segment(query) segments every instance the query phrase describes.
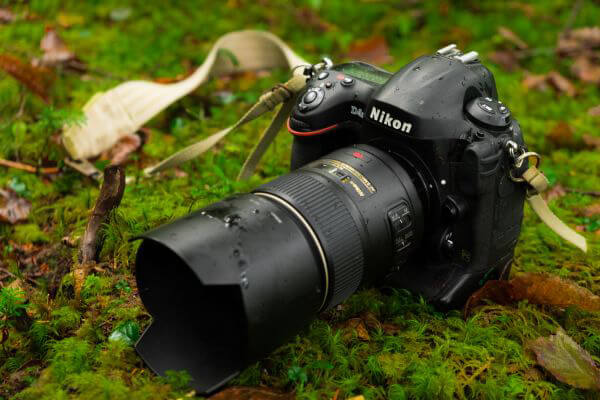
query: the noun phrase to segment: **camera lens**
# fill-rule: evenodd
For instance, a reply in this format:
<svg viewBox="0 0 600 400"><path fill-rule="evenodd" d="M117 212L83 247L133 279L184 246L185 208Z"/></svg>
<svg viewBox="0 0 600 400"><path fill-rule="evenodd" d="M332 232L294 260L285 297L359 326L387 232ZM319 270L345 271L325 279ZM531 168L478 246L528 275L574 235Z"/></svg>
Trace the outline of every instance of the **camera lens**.
<svg viewBox="0 0 600 400"><path fill-rule="evenodd" d="M139 353L156 372L164 373L168 370L186 369L194 379L192 383L201 394L214 391L250 363L262 357L305 327L317 313L341 303L360 286L383 278L393 268L398 269L420 242L423 232L423 209L416 190L408 174L390 154L365 144L341 149L257 188L252 193L237 196L206 207L172 223L146 233L137 254L136 273L140 296L154 320L136 346Z"/></svg>

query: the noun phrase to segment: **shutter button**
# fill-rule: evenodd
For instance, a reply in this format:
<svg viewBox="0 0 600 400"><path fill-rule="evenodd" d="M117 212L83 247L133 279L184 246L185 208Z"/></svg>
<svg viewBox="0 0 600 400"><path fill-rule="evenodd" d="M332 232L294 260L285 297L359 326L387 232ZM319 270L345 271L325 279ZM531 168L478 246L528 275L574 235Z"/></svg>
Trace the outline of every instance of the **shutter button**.
<svg viewBox="0 0 600 400"><path fill-rule="evenodd" d="M317 93L314 91L308 91L304 97L303 102L307 104L309 104L315 101L317 97Z"/></svg>

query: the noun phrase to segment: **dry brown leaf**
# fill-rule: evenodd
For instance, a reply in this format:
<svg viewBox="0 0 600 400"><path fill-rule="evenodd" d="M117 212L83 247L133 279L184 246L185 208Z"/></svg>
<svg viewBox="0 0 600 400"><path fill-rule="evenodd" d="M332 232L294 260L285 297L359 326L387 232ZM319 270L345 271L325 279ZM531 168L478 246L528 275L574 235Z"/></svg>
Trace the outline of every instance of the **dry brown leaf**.
<svg viewBox="0 0 600 400"><path fill-rule="evenodd" d="M592 217L598 215L600 215L600 202L598 203L594 203L585 207L581 210L579 214L582 216L587 217Z"/></svg>
<svg viewBox="0 0 600 400"><path fill-rule="evenodd" d="M365 324L361 318L353 318L348 320L345 324L347 328L350 328L350 333L355 330L357 337L361 340L366 341L370 341L370 336L365 325Z"/></svg>
<svg viewBox="0 0 600 400"><path fill-rule="evenodd" d="M521 84L527 89L545 90L549 86L553 87L557 92L566 94L571 97L576 94L576 90L573 84L565 77L556 71L552 71L543 75L527 74Z"/></svg>
<svg viewBox="0 0 600 400"><path fill-rule="evenodd" d="M531 304L545 305L563 308L575 306L588 311L600 311L600 296L595 295L587 289L579 286L573 282L549 274L524 273L508 281L490 280L470 297L464 307L464 317L468 316L474 308L485 300L490 300L498 304L504 305L523 300L528 300Z"/></svg>
<svg viewBox="0 0 600 400"><path fill-rule="evenodd" d="M112 148L106 151L101 155L101 159L105 159L110 160L111 165L121 165L127 160L128 156L138 150L142 145L142 140L140 136L136 134L131 134L121 138Z"/></svg>
<svg viewBox="0 0 600 400"><path fill-rule="evenodd" d="M513 71L519 67L519 61L517 56L515 52L511 50L497 50L492 52L488 54L488 58L493 62L501 66L505 70L509 72Z"/></svg>
<svg viewBox="0 0 600 400"><path fill-rule="evenodd" d="M313 28L319 32L327 32L335 29L336 26L325 20L316 11L311 8L307 7L303 7L295 9L294 13L297 20L302 26L307 26Z"/></svg>
<svg viewBox="0 0 600 400"><path fill-rule="evenodd" d="M5 190L0 189L0 222L3 222L13 224L27 220L29 214L31 210L31 203L25 199L18 196L14 191L9 189Z"/></svg>
<svg viewBox="0 0 600 400"><path fill-rule="evenodd" d="M558 183L554 185L549 189L542 194L542 195L548 203L552 200L562 197L567 193L565 188L559 183Z"/></svg>
<svg viewBox="0 0 600 400"><path fill-rule="evenodd" d="M13 22L15 18L13 13L9 10L4 8L0 8L0 24L5 23L9 23Z"/></svg>
<svg viewBox="0 0 600 400"><path fill-rule="evenodd" d="M559 92L567 94L567 96L572 97L576 94L576 90L574 86L571 81L556 71L550 71L547 76L548 82Z"/></svg>
<svg viewBox="0 0 600 400"><path fill-rule="evenodd" d="M0 54L0 68L12 76L31 91L48 103L48 96L47 91L50 81L50 76L47 70L30 65L11 55L5 54Z"/></svg>
<svg viewBox="0 0 600 400"><path fill-rule="evenodd" d="M569 124L564 121L559 121L552 129L548 134L547 138L554 146L568 148L572 148L576 146L576 142L573 131Z"/></svg>
<svg viewBox="0 0 600 400"><path fill-rule="evenodd" d="M559 327L555 335L547 337L541 337L528 343L527 347L535 353L537 359L537 363L550 372L555 378L576 388L587 389L600 390L600 372L589 353L582 348Z"/></svg>
<svg viewBox="0 0 600 400"><path fill-rule="evenodd" d="M591 149L600 150L600 137L594 136L588 134L584 134L582 137L583 142L586 146L587 147Z"/></svg>
<svg viewBox="0 0 600 400"><path fill-rule="evenodd" d="M571 72L579 79L584 82L589 83L596 84L600 84L600 66L597 62L593 62L589 57L585 56L578 56L571 67Z"/></svg>
<svg viewBox="0 0 600 400"><path fill-rule="evenodd" d="M586 27L572 30L565 35L561 35L559 38L556 50L559 55L571 55L585 53L592 49L600 47L600 27Z"/></svg>
<svg viewBox="0 0 600 400"><path fill-rule="evenodd" d="M250 387L234 386L225 389L210 397L209 400L291 400L295 399L295 393L284 393L265 387Z"/></svg>
<svg viewBox="0 0 600 400"><path fill-rule="evenodd" d="M526 42L525 42L515 33L511 30L503 26L498 27L498 32L502 38L509 42L521 50L527 49L529 47Z"/></svg>
<svg viewBox="0 0 600 400"><path fill-rule="evenodd" d="M374 36L370 38L356 41L352 43L347 54L348 58L355 60L363 61L374 64L385 64L390 63L394 60L389 53L389 48L386 39L382 36Z"/></svg>
<svg viewBox="0 0 600 400"><path fill-rule="evenodd" d="M588 115L593 116L600 116L600 105L593 107L587 110Z"/></svg>
<svg viewBox="0 0 600 400"><path fill-rule="evenodd" d="M75 54L69 50L65 43L59 36L55 29L51 27L46 27L46 31L40 42L40 48L44 53L41 59L35 61L35 65L41 65L51 67L66 63L71 60L75 60Z"/></svg>

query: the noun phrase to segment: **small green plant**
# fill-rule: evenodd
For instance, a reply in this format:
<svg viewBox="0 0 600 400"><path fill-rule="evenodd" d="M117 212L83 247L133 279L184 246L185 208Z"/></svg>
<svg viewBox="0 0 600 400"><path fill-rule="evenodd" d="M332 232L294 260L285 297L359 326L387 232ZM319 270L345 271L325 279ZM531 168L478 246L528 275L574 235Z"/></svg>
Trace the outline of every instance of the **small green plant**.
<svg viewBox="0 0 600 400"><path fill-rule="evenodd" d="M4 287L0 292L0 341L2 344L2 348L6 354L5 342L6 343L9 336L10 328L14 328L17 323L17 319L25 315L28 305L26 301L25 293L19 289L8 287Z"/></svg>

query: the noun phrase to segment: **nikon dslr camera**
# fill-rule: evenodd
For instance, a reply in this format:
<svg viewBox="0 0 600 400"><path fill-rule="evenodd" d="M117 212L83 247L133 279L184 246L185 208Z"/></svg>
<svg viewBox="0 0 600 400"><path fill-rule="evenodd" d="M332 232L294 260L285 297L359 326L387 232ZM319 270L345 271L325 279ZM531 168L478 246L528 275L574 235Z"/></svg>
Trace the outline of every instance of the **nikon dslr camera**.
<svg viewBox="0 0 600 400"><path fill-rule="evenodd" d="M193 384L202 394L216 390L250 363L260 358L305 327L315 315L344 301L362 285L381 285L406 288L443 309L457 308L487 280L507 277L524 215L525 186L511 181L509 171L513 166L509 149L514 145L525 148L520 128L498 96L492 73L478 61L476 52L464 54L451 45L434 54L420 57L393 74L360 61L311 70L306 89L299 97L287 124L294 137L290 172L248 193L226 199L145 234L137 256L137 279L140 296L155 320L138 343L137 350L155 371L186 369L194 379Z"/></svg>

